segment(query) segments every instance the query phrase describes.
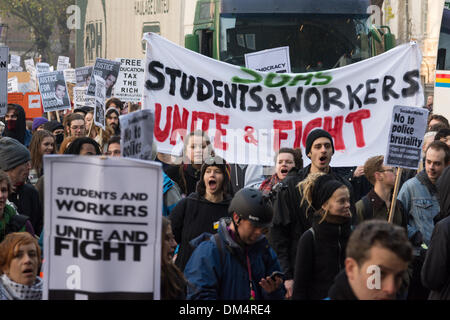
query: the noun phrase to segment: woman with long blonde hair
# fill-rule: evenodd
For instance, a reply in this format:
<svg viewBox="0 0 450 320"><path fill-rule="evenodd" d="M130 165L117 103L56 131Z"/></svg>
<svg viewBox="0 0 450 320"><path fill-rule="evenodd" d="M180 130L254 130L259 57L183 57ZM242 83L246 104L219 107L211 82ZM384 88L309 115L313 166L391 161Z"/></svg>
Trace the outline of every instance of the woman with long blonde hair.
<svg viewBox="0 0 450 320"><path fill-rule="evenodd" d="M335 276L344 268L345 252L346 245L351 231L351 215L350 206L351 202L350 191L347 186L330 175L321 172L311 174L297 185L302 196L301 206L306 200L308 208L312 208L314 212L312 227L303 234L298 243L294 275L294 282L293 299L300 300L320 300L326 298Z"/></svg>

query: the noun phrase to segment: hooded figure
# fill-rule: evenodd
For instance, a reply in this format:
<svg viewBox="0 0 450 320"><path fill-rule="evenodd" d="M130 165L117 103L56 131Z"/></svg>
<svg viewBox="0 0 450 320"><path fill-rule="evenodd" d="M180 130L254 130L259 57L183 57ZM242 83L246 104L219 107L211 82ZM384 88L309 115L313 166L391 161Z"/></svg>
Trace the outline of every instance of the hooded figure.
<svg viewBox="0 0 450 320"><path fill-rule="evenodd" d="M440 213L436 216L434 220L436 224L433 231L429 247L421 272L422 283L427 288L431 290L429 297L430 300L450 300L450 214L450 166L448 166L439 178L436 185L438 190L440 209Z"/></svg>
<svg viewBox="0 0 450 320"><path fill-rule="evenodd" d="M200 235L205 232L216 233L218 225L217 222L223 217L229 217L228 208L231 198L228 192L229 180L228 166L222 158L214 157L205 161L201 168L200 180L197 185L197 191L191 194L186 198L180 200L171 213L169 219L171 220L173 232L176 242L181 245L175 262L182 272L194 249L189 242ZM214 194L214 200L211 199L211 194Z"/></svg>
<svg viewBox="0 0 450 320"><path fill-rule="evenodd" d="M10 137L15 139L19 141L20 143L25 145L26 127L26 118L24 110L20 105L16 104L8 104L7 112L13 109L17 119L15 120L7 120L5 128L3 135L5 137Z"/></svg>

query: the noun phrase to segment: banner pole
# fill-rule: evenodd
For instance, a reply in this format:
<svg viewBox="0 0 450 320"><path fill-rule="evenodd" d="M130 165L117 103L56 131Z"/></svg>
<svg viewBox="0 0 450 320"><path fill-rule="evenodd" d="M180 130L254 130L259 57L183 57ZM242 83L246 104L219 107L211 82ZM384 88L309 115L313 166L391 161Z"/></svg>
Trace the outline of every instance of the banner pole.
<svg viewBox="0 0 450 320"><path fill-rule="evenodd" d="M388 220L389 223L392 223L393 221L396 205L396 201L399 189L400 179L401 181L402 168L397 168L397 172L394 189L393 195L391 203L389 215Z"/></svg>

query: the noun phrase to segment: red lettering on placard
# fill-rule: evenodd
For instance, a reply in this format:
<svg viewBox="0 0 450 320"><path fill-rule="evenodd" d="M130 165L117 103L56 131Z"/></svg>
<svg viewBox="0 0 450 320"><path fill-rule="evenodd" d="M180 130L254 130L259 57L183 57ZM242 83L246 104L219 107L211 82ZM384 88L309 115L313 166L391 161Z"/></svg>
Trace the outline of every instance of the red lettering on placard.
<svg viewBox="0 0 450 320"><path fill-rule="evenodd" d="M183 113L181 118L179 108L175 103L174 108L173 121L171 138L170 139L170 144L175 146L176 142L178 133L182 138L183 141L185 139L184 138L187 134L187 127L189 116L189 112L187 109L183 108Z"/></svg>
<svg viewBox="0 0 450 320"><path fill-rule="evenodd" d="M309 133L315 128L321 128L322 126L322 118L315 118L306 124L305 129L303 133L303 137L302 139L303 145L306 149L306 140Z"/></svg>
<svg viewBox="0 0 450 320"><path fill-rule="evenodd" d="M335 117L335 124L333 128L332 124L333 118L331 117L325 117L324 120L324 130L330 133L330 134L333 138L334 142L334 146L335 150L345 150L345 145L343 137L343 130L342 132L343 127L344 117L342 116L337 116L339 117Z"/></svg>
<svg viewBox="0 0 450 320"><path fill-rule="evenodd" d="M162 108L161 104L157 103L155 105L155 117L154 134L157 141L162 142L166 140L169 136L171 127L171 123L172 107L170 106L167 107L166 119L166 123L164 128L165 129L161 130L160 125Z"/></svg>
<svg viewBox="0 0 450 320"><path fill-rule="evenodd" d="M277 153L280 149L281 140L287 140L288 136L287 132L283 132L283 130L291 130L292 128L292 121L288 121L274 120L273 123L273 127L275 131L274 136L274 149Z"/></svg>
<svg viewBox="0 0 450 320"><path fill-rule="evenodd" d="M357 147L361 148L365 146L364 132L363 129L362 120L365 119L370 118L371 115L370 110L365 109L361 109L361 110L348 114L345 120L346 123L353 123L354 130L355 134L356 143Z"/></svg>
<svg viewBox="0 0 450 320"><path fill-rule="evenodd" d="M217 113L215 114L216 120L216 131L214 139L214 148L226 151L228 148L228 143L222 141L222 136L226 136L227 132L226 129L222 128L222 124L228 124L229 122L229 116L225 115L221 115Z"/></svg>

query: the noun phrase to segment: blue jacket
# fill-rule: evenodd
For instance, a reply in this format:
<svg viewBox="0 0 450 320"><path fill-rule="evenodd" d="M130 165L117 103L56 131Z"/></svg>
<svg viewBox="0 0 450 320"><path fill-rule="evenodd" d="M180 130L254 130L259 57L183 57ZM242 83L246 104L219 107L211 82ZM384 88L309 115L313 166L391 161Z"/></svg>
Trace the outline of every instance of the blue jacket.
<svg viewBox="0 0 450 320"><path fill-rule="evenodd" d="M189 283L187 296L187 300L249 300L251 295L250 290L250 280L246 262L246 250L239 246L232 238L226 227L231 223L231 218L221 218L218 232L222 247L222 259L214 235L205 233L190 242L197 247L189 260L184 272L185 276ZM278 289L270 294L264 291L258 284L262 278L269 276L272 272L281 270L276 254L269 245L266 238L262 236L257 242L248 248L248 256L251 264L252 282L256 300L283 299L285 293L283 284ZM223 265L220 263L223 258Z"/></svg>
<svg viewBox="0 0 450 320"><path fill-rule="evenodd" d="M398 195L397 199L401 201L408 215L408 237L411 239L419 230L423 237L423 242L427 245L429 245L434 226L433 218L439 213L440 209L438 200L435 194L430 192L428 187L423 183L422 183L418 177L420 175L426 175L426 172L421 172L415 177L406 181L403 185Z"/></svg>

